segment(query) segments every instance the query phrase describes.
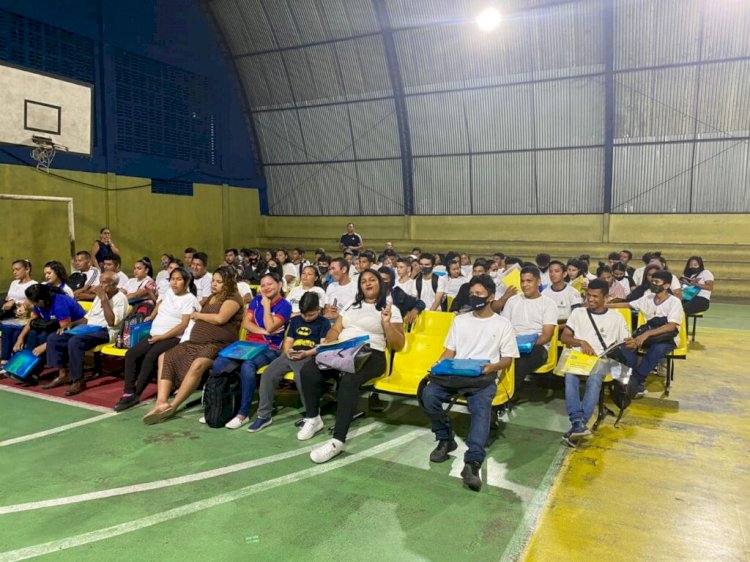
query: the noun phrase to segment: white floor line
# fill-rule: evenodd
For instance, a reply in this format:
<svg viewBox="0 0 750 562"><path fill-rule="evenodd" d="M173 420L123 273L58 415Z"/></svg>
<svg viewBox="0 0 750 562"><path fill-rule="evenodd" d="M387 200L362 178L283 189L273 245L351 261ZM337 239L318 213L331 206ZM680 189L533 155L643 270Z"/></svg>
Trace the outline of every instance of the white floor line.
<svg viewBox="0 0 750 562"><path fill-rule="evenodd" d="M266 457L187 475L93 492L71 496L5 506L0 507L0 515L79 503L164 488L213 478L268 464L304 454L322 443L318 440L314 444L298 449ZM361 428L349 432L349 438L357 437L384 425L379 422L373 422Z"/></svg>
<svg viewBox="0 0 750 562"><path fill-rule="evenodd" d="M33 546L0 553L0 562L17 561L53 553L122 535L231 502L284 485L294 483L326 473L381 453L409 442L428 430L418 429L361 452L335 459L326 464L318 465L293 473L185 505L156 514L102 529Z"/></svg>
<svg viewBox="0 0 750 562"><path fill-rule="evenodd" d="M44 437L82 426L102 420L116 415L115 413L110 411L110 412L75 422L34 433L21 436L5 440L0 442L0 448L33 440L39 438Z"/></svg>
<svg viewBox="0 0 750 562"><path fill-rule="evenodd" d="M0 385L0 390L25 396L39 399L77 407L103 413L107 412L112 413L112 408L103 407L80 402L67 398L48 395L22 390L24 389L10 387L6 385Z"/></svg>

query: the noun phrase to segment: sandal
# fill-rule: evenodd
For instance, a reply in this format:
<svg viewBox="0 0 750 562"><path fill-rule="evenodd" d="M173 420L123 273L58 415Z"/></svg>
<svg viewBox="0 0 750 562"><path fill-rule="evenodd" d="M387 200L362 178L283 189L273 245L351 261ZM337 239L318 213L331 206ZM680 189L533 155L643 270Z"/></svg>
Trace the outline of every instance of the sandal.
<svg viewBox="0 0 750 562"><path fill-rule="evenodd" d="M172 406L169 406L163 410L152 412L147 413L143 418L143 422L147 425L152 425L160 423L166 421L175 415L176 411Z"/></svg>

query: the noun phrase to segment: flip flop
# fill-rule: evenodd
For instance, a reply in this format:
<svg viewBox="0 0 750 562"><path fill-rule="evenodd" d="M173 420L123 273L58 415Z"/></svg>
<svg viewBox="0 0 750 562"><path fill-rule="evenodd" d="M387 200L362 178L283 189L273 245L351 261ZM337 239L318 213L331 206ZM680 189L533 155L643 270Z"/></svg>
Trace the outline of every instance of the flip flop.
<svg viewBox="0 0 750 562"><path fill-rule="evenodd" d="M170 406L164 410L155 412L151 412L147 414L143 417L143 422L147 425L152 425L156 424L161 423L169 419L175 415L175 409Z"/></svg>

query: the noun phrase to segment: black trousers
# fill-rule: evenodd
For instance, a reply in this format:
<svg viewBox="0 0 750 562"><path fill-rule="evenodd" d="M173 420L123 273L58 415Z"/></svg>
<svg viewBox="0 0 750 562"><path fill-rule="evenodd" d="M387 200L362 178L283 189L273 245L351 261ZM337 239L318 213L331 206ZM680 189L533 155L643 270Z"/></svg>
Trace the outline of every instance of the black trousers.
<svg viewBox="0 0 750 562"><path fill-rule="evenodd" d="M336 399L337 403L336 420L333 437L344 443L353 417L357 412L361 386L366 382L383 374L387 365L384 352L373 350L370 358L358 373L342 373L338 380ZM315 361L309 361L301 370L302 391L306 408L306 418L313 418L319 415L319 407L322 390L323 379L339 376L338 371L328 370L321 371Z"/></svg>
<svg viewBox="0 0 750 562"><path fill-rule="evenodd" d="M515 359L515 393L524 385L524 378L540 367L547 361L548 353L545 347L540 345L535 345L530 354Z"/></svg>
<svg viewBox="0 0 750 562"><path fill-rule="evenodd" d="M683 301L683 308L686 315L691 315L707 311L710 305L710 301L703 297L695 296L692 300L688 301Z"/></svg>
<svg viewBox="0 0 750 562"><path fill-rule="evenodd" d="M140 395L146 387L152 375L157 372L158 360L159 355L175 347L179 342L179 338L171 338L167 340L159 341L152 345L148 343L147 337L128 350L125 356L124 379L124 393L129 394L133 393Z"/></svg>

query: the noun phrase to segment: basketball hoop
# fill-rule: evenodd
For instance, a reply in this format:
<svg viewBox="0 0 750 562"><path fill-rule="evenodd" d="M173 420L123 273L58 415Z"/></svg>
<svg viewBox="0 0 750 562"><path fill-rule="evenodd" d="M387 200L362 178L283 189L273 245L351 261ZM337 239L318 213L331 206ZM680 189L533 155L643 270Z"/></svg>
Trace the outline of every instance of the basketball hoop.
<svg viewBox="0 0 750 562"><path fill-rule="evenodd" d="M37 163L36 168L41 171L45 171L49 174L49 168L58 150L59 151L67 151L67 147L55 144L51 138L34 135L31 140L35 146L31 151L31 156Z"/></svg>

